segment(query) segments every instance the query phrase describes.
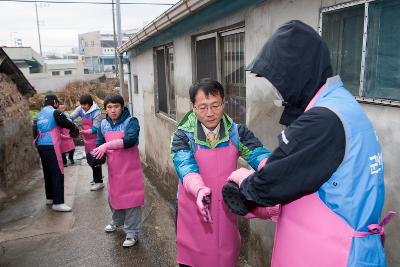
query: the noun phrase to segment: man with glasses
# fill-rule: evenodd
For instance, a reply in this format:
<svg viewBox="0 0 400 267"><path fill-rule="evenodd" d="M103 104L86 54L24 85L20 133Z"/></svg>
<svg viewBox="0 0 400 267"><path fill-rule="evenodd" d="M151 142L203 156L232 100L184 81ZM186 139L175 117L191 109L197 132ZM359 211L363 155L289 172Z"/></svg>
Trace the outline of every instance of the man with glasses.
<svg viewBox="0 0 400 267"><path fill-rule="evenodd" d="M179 178L178 195L177 228L177 262L182 266L236 266L240 248L240 236L237 226L237 216L230 212L222 200L221 190L231 172L237 168L237 161L239 156L246 160L252 168L257 169L262 167L271 153L263 147L261 143L248 128L244 125L234 123L230 117L224 113L224 89L219 82L207 79L203 79L191 86L189 92L193 110L187 113L178 125L177 130L173 135L171 148L173 162ZM270 208L260 208L253 211L254 216L266 219L276 216L279 211L279 206Z"/></svg>

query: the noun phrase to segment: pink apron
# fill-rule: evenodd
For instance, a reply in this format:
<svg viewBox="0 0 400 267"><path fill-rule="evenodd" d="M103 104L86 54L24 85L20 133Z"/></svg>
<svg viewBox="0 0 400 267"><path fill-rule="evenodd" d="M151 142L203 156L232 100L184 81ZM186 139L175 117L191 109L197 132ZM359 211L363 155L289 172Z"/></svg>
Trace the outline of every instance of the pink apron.
<svg viewBox="0 0 400 267"><path fill-rule="evenodd" d="M122 209L132 208L144 205L144 182L141 165L141 161L137 145L127 149L107 150L108 179L109 201L113 209L117 210ZM105 133L105 138L106 142L112 141L118 139L122 139L125 134L121 131L109 131Z"/></svg>
<svg viewBox="0 0 400 267"><path fill-rule="evenodd" d="M373 224L368 226L369 232L357 232L340 217L325 205L315 193L305 196L288 204L281 206L281 211L276 228L275 238L271 266L274 267L290 267L294 266L299 267L343 267L347 266L353 238L361 238L373 234L378 234L382 235L384 230L384 225L390 221L394 214L390 212L380 224ZM322 87L306 108L306 111L314 104L324 87Z"/></svg>
<svg viewBox="0 0 400 267"><path fill-rule="evenodd" d="M50 134L51 136L52 141L56 156L58 165L60 170L63 175L64 173L64 168L62 160L61 145L61 136L60 131L61 133L61 129L58 125L48 132L44 132L38 131L38 136L34 139L34 143L36 143L36 140L39 138L44 136L45 135Z"/></svg>
<svg viewBox="0 0 400 267"><path fill-rule="evenodd" d="M91 134L82 134L85 150L86 153L90 152L94 149L96 148L96 144L97 134L93 134L89 133ZM83 117L81 118L82 122L82 129L85 130L92 129L93 123L92 119L88 119Z"/></svg>
<svg viewBox="0 0 400 267"><path fill-rule="evenodd" d="M65 153L70 151L74 149L75 149L75 145L73 140L70 136L69 133L69 129L63 128L61 130L61 153Z"/></svg>
<svg viewBox="0 0 400 267"><path fill-rule="evenodd" d="M195 158L205 185L212 190L210 210L213 221L211 224L203 222L202 217L198 210L195 197L186 191L181 183L179 183L177 230L177 262L195 267L203 266L210 267L230 267L235 266L239 255L240 247L240 236L237 225L237 216L229 211L222 198L222 187L226 182L227 178L237 167L238 152L235 146L230 141L229 146L225 147L210 149L201 149L200 146L195 154Z"/></svg>

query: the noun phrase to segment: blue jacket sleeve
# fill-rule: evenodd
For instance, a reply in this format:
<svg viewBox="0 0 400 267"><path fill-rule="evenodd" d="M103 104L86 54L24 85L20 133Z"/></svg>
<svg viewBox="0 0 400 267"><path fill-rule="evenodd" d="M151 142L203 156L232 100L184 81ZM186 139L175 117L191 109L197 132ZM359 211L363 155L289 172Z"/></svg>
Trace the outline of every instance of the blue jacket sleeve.
<svg viewBox="0 0 400 267"><path fill-rule="evenodd" d="M80 107L82 106L78 106L69 117L73 122L79 115L82 108Z"/></svg>
<svg viewBox="0 0 400 267"><path fill-rule="evenodd" d="M96 110L94 115L93 118L92 134L98 133L97 132L101 125L102 119L101 112L100 110Z"/></svg>
<svg viewBox="0 0 400 267"><path fill-rule="evenodd" d="M183 177L190 173L199 173L199 168L195 159L194 154L191 148L190 141L187 135L181 130L177 130L174 134L172 138L171 147L171 155L175 169L178 175L180 182L183 182Z"/></svg>
<svg viewBox="0 0 400 267"><path fill-rule="evenodd" d="M257 170L260 163L263 159L268 158L271 154L271 152L264 148L259 140L245 125L239 124L238 127L238 132L240 144L239 145L239 153L242 158L246 160L249 165L255 170Z"/></svg>
<svg viewBox="0 0 400 267"><path fill-rule="evenodd" d="M135 146L133 145L138 145L139 141L139 137L140 127L137 118L133 117L132 116L125 130L124 139L123 137L124 148L129 148Z"/></svg>
<svg viewBox="0 0 400 267"><path fill-rule="evenodd" d="M101 130L102 127L101 127L97 129L97 133L96 146L97 147L105 143L106 142L103 134Z"/></svg>

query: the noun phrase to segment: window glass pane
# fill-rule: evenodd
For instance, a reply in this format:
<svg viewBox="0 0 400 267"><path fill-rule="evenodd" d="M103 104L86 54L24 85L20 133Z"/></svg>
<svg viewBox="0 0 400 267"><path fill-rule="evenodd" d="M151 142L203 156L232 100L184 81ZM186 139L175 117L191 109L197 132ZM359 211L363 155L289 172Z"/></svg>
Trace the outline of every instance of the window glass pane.
<svg viewBox="0 0 400 267"><path fill-rule="evenodd" d="M168 89L169 97L169 114L171 118L176 119L176 103L175 98L174 81L173 76L174 78L174 51L173 46L169 46L167 49L167 58L168 78L168 85L169 91Z"/></svg>
<svg viewBox="0 0 400 267"><path fill-rule="evenodd" d="M136 94L138 94L138 77L137 75L133 75L134 92Z"/></svg>
<svg viewBox="0 0 400 267"><path fill-rule="evenodd" d="M322 27L322 38L326 41L330 51L333 70L335 75L339 73L346 87L353 95L359 95L360 75L362 51L364 17L364 5L358 5L353 7L342 9L336 11L323 14Z"/></svg>
<svg viewBox="0 0 400 267"><path fill-rule="evenodd" d="M396 100L400 100L400 11L400 2L397 0L386 0L384 1L378 1L370 3L369 8L369 16L367 49L365 85L365 96L375 98L379 98Z"/></svg>
<svg viewBox="0 0 400 267"><path fill-rule="evenodd" d="M222 81L226 90L225 101L225 111L236 123L245 123L246 115L246 90L244 69L245 65L244 58L244 33L238 33L236 34L229 35L222 37L222 44L221 46L223 50L222 63Z"/></svg>
<svg viewBox="0 0 400 267"><path fill-rule="evenodd" d="M196 77L198 80L204 78L210 78L217 81L217 71L216 42L216 38L214 37L212 38L196 41Z"/></svg>
<svg viewBox="0 0 400 267"><path fill-rule="evenodd" d="M156 50L156 59L157 79L158 101L158 110L168 114L167 95L166 83L165 66L165 56L164 54L165 50L163 49L160 49Z"/></svg>

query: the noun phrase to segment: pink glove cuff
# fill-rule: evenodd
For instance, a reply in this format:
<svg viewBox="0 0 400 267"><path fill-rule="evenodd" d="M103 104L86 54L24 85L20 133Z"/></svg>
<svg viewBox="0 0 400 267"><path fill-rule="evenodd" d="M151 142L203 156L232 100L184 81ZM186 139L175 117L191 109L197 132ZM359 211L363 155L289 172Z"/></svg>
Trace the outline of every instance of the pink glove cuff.
<svg viewBox="0 0 400 267"><path fill-rule="evenodd" d="M106 149L109 150L113 150L120 149L124 148L123 139L118 139L105 143L106 145Z"/></svg>
<svg viewBox="0 0 400 267"><path fill-rule="evenodd" d="M277 222L278 218L280 214L280 205L275 205L277 206L269 207L258 207L256 208L251 212L245 215L244 217L247 219L259 218L260 219L267 220L269 219L275 222Z"/></svg>
<svg viewBox="0 0 400 267"><path fill-rule="evenodd" d="M228 180L233 182L237 184L240 188L241 183L248 177L252 174L255 173L253 172L255 171L244 168L239 168L239 169L231 173L231 174L228 178Z"/></svg>
<svg viewBox="0 0 400 267"><path fill-rule="evenodd" d="M261 161L260 162L257 169L259 171L262 169L267 162L268 160L268 158L265 158Z"/></svg>
<svg viewBox="0 0 400 267"><path fill-rule="evenodd" d="M87 129L86 130L82 130L80 131L84 134L92 134L92 130L91 129Z"/></svg>
<svg viewBox="0 0 400 267"><path fill-rule="evenodd" d="M197 198L198 193L200 189L206 188L206 187L200 174L196 173L189 173L183 177L183 185L186 191L191 193L192 194Z"/></svg>

